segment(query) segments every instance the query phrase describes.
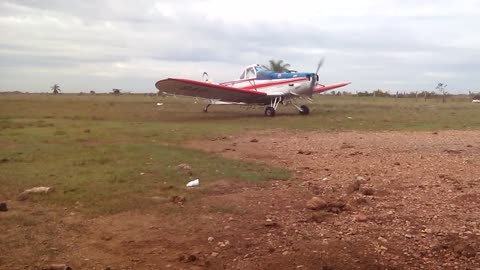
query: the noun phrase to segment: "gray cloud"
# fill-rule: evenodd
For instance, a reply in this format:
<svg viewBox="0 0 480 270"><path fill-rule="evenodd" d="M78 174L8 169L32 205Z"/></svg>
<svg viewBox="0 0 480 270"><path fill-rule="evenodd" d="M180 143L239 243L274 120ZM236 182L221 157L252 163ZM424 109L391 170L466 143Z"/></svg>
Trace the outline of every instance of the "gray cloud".
<svg viewBox="0 0 480 270"><path fill-rule="evenodd" d="M235 79L244 66L253 63L264 63L273 58L286 60L297 70L312 70L319 58L325 56L327 61L321 72L322 83L353 81L350 90L368 90L380 88L395 90L432 89L438 81L446 81L453 90L477 90L480 80L475 74L480 66L480 38L476 34L480 1L474 0L457 1L454 6L450 1L399 1L389 0L341 1L324 3L313 1L286 4L276 1L246 1L235 3L217 0L193 1L123 1L105 0L101 1L23 0L12 1L0 0L0 26L2 33L0 44L0 90L45 91L52 83L61 83L65 91L108 91L114 87L140 91L154 91L154 81L166 77L183 77L198 79L205 69L218 81Z"/></svg>

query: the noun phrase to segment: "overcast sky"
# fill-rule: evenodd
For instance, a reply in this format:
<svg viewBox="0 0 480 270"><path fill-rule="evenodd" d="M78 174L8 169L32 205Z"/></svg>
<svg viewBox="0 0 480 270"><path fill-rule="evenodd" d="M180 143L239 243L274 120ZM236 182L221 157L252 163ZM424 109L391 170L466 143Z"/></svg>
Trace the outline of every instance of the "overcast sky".
<svg viewBox="0 0 480 270"><path fill-rule="evenodd" d="M363 0L309 1L247 0L237 1L215 0L126 1L114 0L0 0L0 90L47 91L52 84L58 83L64 92L107 91L116 88L140 92L155 92L155 81L168 77L199 79L206 70L214 80L220 82L238 78L244 66L255 63L267 63L269 59L283 59L298 71L314 71L319 58L325 57L325 63L320 72L321 83L326 84L347 81L353 82L347 89L352 91L381 89L400 90L433 90L438 82L445 82L449 91L480 91L480 0Z"/></svg>

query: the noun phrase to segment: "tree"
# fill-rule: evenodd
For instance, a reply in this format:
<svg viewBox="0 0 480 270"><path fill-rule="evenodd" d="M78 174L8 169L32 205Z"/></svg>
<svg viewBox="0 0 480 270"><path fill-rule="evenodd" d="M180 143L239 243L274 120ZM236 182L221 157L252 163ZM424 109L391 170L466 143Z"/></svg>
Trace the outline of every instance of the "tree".
<svg viewBox="0 0 480 270"><path fill-rule="evenodd" d="M121 89L112 89L112 93L115 95L120 95L121 93Z"/></svg>
<svg viewBox="0 0 480 270"><path fill-rule="evenodd" d="M53 84L55 85L51 86L51 88L53 92L53 94L59 94L61 92L60 87L58 84Z"/></svg>
<svg viewBox="0 0 480 270"><path fill-rule="evenodd" d="M445 98L446 94L445 90L447 86L447 84L442 83L438 83L436 88L435 89L441 93L442 93L442 102L444 103L446 102Z"/></svg>
<svg viewBox="0 0 480 270"><path fill-rule="evenodd" d="M286 72L289 71L290 65L291 64L286 63L285 64L283 60L274 61L273 59L269 61L269 65L267 66L264 65L262 66L274 72L278 72L278 73L282 72Z"/></svg>

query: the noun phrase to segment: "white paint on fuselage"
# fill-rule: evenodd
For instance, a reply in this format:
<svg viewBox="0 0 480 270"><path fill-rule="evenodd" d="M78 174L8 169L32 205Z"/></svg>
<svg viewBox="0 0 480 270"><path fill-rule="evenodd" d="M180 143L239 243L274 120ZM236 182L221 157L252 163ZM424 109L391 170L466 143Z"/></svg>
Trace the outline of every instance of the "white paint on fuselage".
<svg viewBox="0 0 480 270"><path fill-rule="evenodd" d="M307 94L310 86L311 82L306 79L305 80L292 82L292 78L287 79L263 80L239 80L226 83L223 85L239 88L246 88L250 87L252 91L257 91L267 93L267 95L284 95L290 93L294 95L302 95ZM269 85L274 82L275 83L279 83L281 84Z"/></svg>

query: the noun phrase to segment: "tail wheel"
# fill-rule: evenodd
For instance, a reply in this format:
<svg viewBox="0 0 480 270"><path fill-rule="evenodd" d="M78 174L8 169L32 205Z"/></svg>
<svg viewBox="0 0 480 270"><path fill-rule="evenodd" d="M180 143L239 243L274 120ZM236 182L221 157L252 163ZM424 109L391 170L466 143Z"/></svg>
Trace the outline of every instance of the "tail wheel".
<svg viewBox="0 0 480 270"><path fill-rule="evenodd" d="M309 113L309 108L305 105L303 105L299 108L301 109L300 114L303 115L308 115Z"/></svg>
<svg viewBox="0 0 480 270"><path fill-rule="evenodd" d="M265 116L272 117L274 117L276 112L274 108L269 106L267 108L266 106L265 112Z"/></svg>

